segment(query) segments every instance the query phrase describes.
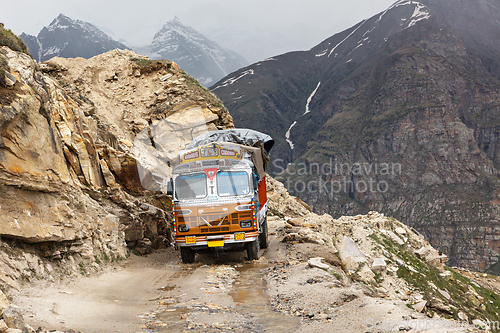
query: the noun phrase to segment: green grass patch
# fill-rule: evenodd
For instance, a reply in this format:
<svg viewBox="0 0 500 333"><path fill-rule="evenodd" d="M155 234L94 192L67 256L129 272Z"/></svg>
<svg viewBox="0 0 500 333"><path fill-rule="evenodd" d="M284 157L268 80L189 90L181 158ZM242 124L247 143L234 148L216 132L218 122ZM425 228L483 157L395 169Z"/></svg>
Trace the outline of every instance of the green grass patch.
<svg viewBox="0 0 500 333"><path fill-rule="evenodd" d="M153 61L149 59L137 58L132 58L131 60L137 64L137 65L142 66L146 66L151 65Z"/></svg>
<svg viewBox="0 0 500 333"><path fill-rule="evenodd" d="M18 52L22 52L31 56L28 51L26 46L23 40L17 36L10 30L5 28L3 23L0 23L0 46L6 46L13 50Z"/></svg>

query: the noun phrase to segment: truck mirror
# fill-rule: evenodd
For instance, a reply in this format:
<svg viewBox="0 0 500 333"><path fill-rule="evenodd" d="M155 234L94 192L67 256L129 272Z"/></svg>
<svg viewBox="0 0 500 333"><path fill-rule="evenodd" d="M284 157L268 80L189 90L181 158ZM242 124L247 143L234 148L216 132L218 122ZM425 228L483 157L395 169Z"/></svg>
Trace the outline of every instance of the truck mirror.
<svg viewBox="0 0 500 333"><path fill-rule="evenodd" d="M167 195L173 196L173 180L172 178L168 181L167 186Z"/></svg>

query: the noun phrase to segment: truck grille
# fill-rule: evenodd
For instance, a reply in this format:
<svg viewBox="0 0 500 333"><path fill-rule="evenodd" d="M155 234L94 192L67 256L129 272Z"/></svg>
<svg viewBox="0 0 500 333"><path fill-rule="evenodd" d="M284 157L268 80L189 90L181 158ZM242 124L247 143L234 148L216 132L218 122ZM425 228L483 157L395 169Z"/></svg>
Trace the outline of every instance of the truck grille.
<svg viewBox="0 0 500 333"><path fill-rule="evenodd" d="M226 232L230 231L230 225L239 225L240 220L248 219L252 219L252 212L234 212L228 216L223 213L217 214L218 213L213 213L205 215L201 214L196 216L178 216L177 220L179 224L188 224L192 230L197 227L200 227L200 232L203 233L222 232ZM202 217L212 225L212 227L210 227L203 221ZM223 218L225 218L223 222L220 226L218 225Z"/></svg>
<svg viewBox="0 0 500 333"><path fill-rule="evenodd" d="M229 227L215 227L207 228L209 227L203 228L204 227L200 228L200 230L202 233L213 232L220 232L229 231Z"/></svg>

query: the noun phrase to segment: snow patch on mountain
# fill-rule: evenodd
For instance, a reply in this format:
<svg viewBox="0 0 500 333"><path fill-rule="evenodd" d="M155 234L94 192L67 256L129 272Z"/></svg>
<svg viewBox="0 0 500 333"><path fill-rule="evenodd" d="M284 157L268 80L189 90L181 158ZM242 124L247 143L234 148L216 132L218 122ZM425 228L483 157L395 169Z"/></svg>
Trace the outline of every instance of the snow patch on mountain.
<svg viewBox="0 0 500 333"><path fill-rule="evenodd" d="M290 132L294 125L295 126L297 123L297 121L294 121L289 128L285 134L285 137L286 141L289 145L292 150L294 149L294 145L292 141L290 139Z"/></svg>
<svg viewBox="0 0 500 333"><path fill-rule="evenodd" d="M212 89L212 91L214 91L219 88L228 86L233 84L243 77L247 75L252 75L254 74L254 70L253 69L249 69L245 71L244 71L237 77L233 77L226 80L220 85Z"/></svg>
<svg viewBox="0 0 500 333"><path fill-rule="evenodd" d="M430 14L426 9L426 8L423 4L416 2L416 7L411 17L410 18L411 20L407 28L408 28L416 24L417 22L430 18Z"/></svg>
<svg viewBox="0 0 500 333"><path fill-rule="evenodd" d="M416 1L410 0L402 0L395 3L388 8L381 14L376 22L379 22L387 12L393 9L401 6L412 5L416 6L415 10L410 18L411 20L408 26L406 27L408 28L414 25L418 22L422 20L428 19L430 17L430 13L424 9L427 7L421 3Z"/></svg>
<svg viewBox="0 0 500 333"><path fill-rule="evenodd" d="M340 42L336 45L335 46L330 52L328 56L329 58L330 56L334 50L350 37L367 21L365 20L363 20L361 24L357 27L346 37Z"/></svg>
<svg viewBox="0 0 500 333"><path fill-rule="evenodd" d="M316 93L321 83L321 80L317 85L313 92L311 94L308 98L306 103L304 115L310 112L309 105L312 99Z"/></svg>
<svg viewBox="0 0 500 333"><path fill-rule="evenodd" d="M316 57L320 57L326 55L326 54L328 51L328 49L324 50L321 52L315 55Z"/></svg>

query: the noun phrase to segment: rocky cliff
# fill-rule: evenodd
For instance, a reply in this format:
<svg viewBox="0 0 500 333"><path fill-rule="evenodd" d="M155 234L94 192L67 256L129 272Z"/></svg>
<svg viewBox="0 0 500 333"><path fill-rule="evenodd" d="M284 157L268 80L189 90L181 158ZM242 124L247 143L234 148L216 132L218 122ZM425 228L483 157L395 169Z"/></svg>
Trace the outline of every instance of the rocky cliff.
<svg viewBox="0 0 500 333"><path fill-rule="evenodd" d="M88 59L53 58L50 62L39 64L26 54L2 45L0 49L0 58L5 79L0 86L0 245L0 286L18 288L21 279L53 278L60 273L76 274L83 265L90 267L104 261L124 258L130 249L143 253L151 251L152 247L166 246L170 241L169 226L171 206L170 198L162 192L145 189L138 171L137 151L132 150L135 136L169 115L186 118L193 109L198 110L207 129L232 127L232 118L217 99L173 63L167 60L153 61L129 51L113 51Z"/></svg>
<svg viewBox="0 0 500 333"><path fill-rule="evenodd" d="M500 104L498 1L483 0L475 2L426 0L418 2L405 0L396 2L385 11L327 39L309 51L287 53L252 65L229 75L210 88L224 101L234 118L236 126L247 126L270 134L278 141L272 157L272 173L283 181L290 191L309 203L315 212L330 212L334 217L364 213L373 209L395 217L419 230L435 246L449 255L451 263L485 271L498 261L500 241L498 194L498 108Z"/></svg>

